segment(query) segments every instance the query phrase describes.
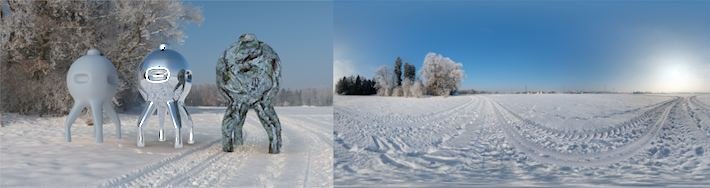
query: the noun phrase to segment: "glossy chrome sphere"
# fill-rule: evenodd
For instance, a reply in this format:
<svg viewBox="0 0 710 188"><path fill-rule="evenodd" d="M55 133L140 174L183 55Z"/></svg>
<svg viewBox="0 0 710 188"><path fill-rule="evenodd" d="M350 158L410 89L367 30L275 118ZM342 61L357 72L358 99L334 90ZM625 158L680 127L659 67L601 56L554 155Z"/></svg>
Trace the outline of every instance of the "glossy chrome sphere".
<svg viewBox="0 0 710 188"><path fill-rule="evenodd" d="M179 52L166 48L165 45L161 45L161 48L149 53L144 59L140 66L139 85L139 89L144 98L149 101L164 101L173 100L178 101L185 98L189 92L189 87L183 87L187 84L190 84L192 75L190 68L190 66L185 59Z"/></svg>
<svg viewBox="0 0 710 188"><path fill-rule="evenodd" d="M189 92L191 87L192 75L189 65L183 56L176 51L168 49L163 43L159 49L149 53L144 59L140 66L138 78L138 89L141 94L148 104L144 111L141 115L138 124L138 135L137 146L142 147L145 145L144 136L142 127L146 124L148 117L156 111L159 118L159 141L165 141L164 130L164 116L169 113L175 128L175 148L182 148L182 142L181 130L182 126L182 119L187 118L189 127L188 144L194 144L193 124L191 118L184 105L184 101Z"/></svg>

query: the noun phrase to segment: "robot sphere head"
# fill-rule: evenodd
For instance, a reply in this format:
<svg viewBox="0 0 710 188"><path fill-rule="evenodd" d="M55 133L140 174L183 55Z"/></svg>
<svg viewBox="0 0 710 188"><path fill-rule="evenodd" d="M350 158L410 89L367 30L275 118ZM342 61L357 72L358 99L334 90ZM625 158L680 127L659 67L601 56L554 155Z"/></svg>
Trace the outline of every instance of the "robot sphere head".
<svg viewBox="0 0 710 188"><path fill-rule="evenodd" d="M69 92L75 99L87 99L108 98L113 97L118 87L118 75L114 66L106 57L102 56L100 51L92 48L86 54L73 62L68 71L66 81Z"/></svg>
<svg viewBox="0 0 710 188"><path fill-rule="evenodd" d="M140 66L140 74L138 75L140 89L146 94L151 96L144 96L150 98L163 98L167 99L171 98L175 98L183 93L189 92L182 89L185 84L191 80L186 80L186 76L191 76L190 66L184 57L177 51L166 48L166 44L161 44L159 48L149 53L143 60Z"/></svg>

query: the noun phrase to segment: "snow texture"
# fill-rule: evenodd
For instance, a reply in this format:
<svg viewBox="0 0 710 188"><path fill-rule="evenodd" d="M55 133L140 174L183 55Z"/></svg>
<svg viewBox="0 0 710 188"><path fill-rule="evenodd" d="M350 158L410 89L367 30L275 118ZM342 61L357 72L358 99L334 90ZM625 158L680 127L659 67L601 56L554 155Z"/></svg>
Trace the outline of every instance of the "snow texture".
<svg viewBox="0 0 710 188"><path fill-rule="evenodd" d="M710 159L707 152L710 148L710 96L610 95L577 95L556 94L552 95L488 95L418 98L399 98L368 96L337 96L335 100L334 119L335 153L334 182L340 186L531 186L620 186L643 185L706 186L710 181Z"/></svg>
<svg viewBox="0 0 710 188"><path fill-rule="evenodd" d="M254 113L247 116L246 120L244 145L235 149L232 153L222 152L220 127L224 107L188 107L194 119L198 139L194 145L186 145L181 149L176 150L170 145L158 141L157 126L147 126L146 148L137 148L135 139L116 139L114 130L104 130L107 135L104 144L95 144L92 135L93 127L78 124L73 127L75 134L71 143L64 142L62 121L65 117L47 117L25 116L12 113L2 115L4 125L0 131L0 187L183 187L331 187L333 171L332 128L332 107L285 107L277 108L284 126L284 148L279 155L266 154L267 137ZM137 118L135 114L120 114L123 123L135 125ZM129 138L136 134L136 129L125 129L124 134Z"/></svg>

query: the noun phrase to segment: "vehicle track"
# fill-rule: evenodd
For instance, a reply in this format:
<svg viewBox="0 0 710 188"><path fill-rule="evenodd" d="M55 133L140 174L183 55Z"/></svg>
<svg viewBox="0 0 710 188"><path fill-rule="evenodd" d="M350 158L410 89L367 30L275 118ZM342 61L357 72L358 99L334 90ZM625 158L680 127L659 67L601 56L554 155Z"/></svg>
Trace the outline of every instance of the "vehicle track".
<svg viewBox="0 0 710 188"><path fill-rule="evenodd" d="M181 161L195 161L195 159L203 159L212 157L220 153L208 152L202 152L209 148L213 147L222 140L217 139L210 141L206 144L177 154L166 158L155 163L151 164L127 174L110 179L101 184L100 187L121 187L148 186L157 186L159 185L154 183L156 179L149 179L151 176L158 177L164 172L166 168L180 168L176 164ZM207 162L207 160L203 160L192 166L199 166Z"/></svg>
<svg viewBox="0 0 710 188"><path fill-rule="evenodd" d="M552 136L562 137L558 141L570 141L565 138L575 138L578 140L583 140L591 138L601 139L601 138L610 136L609 132L600 134L598 133L575 136L570 136L565 133L546 132L547 130L532 132L527 132L523 130L527 128L540 126L539 124L535 124L504 108L501 104L489 101L495 103L497 117L501 118L501 121L508 124L503 126L504 132L516 147L538 161L567 166L599 166L611 164L625 159L631 156L649 143L651 139L655 137L659 130L663 125L669 113L673 106L677 105L680 99L676 98L646 112L640 117L648 119L644 121L632 120L630 124L626 124L619 129L613 129L610 131L615 135L626 133L639 134L633 131L626 131L635 127L644 125L643 122L653 122L649 129L635 138L638 138L618 147L614 147L607 151L581 154L577 153L568 153L553 149L547 146L554 144L554 140L544 140L540 142L534 141L535 137L548 138Z"/></svg>
<svg viewBox="0 0 710 188"><path fill-rule="evenodd" d="M282 138L284 143L282 153L275 155L266 153L266 148L268 141L261 125L255 115L249 114L245 123L245 145L235 147L235 151L230 153L222 152L221 137L217 137L204 145L181 152L149 165L124 175L106 180L100 187L185 187L256 186L266 186L264 187L301 185L305 187L316 186L332 186L332 182L326 181L332 179L332 160L321 160L332 157L332 140L328 136L327 122L320 118L304 119L300 116L294 118L287 115L281 117L283 128ZM330 176L320 171L327 171ZM315 165L319 169L312 169Z"/></svg>
<svg viewBox="0 0 710 188"><path fill-rule="evenodd" d="M697 99L697 96L691 96L688 101L688 106L691 118L695 121L698 129L710 140L710 107Z"/></svg>

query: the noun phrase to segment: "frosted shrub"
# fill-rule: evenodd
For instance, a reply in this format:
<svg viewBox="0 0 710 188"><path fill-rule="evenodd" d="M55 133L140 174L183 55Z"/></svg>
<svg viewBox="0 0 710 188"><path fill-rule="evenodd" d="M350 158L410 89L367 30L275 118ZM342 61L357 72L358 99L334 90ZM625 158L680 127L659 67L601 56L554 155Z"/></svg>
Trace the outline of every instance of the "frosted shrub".
<svg viewBox="0 0 710 188"><path fill-rule="evenodd" d="M424 87L421 81L420 80L415 80L410 88L410 93L412 97L422 97L424 93Z"/></svg>
<svg viewBox="0 0 710 188"><path fill-rule="evenodd" d="M88 49L93 47L101 50L107 58L111 60L118 70L119 77L118 92L114 101L123 107L134 106L142 101L134 87L135 83L131 82L140 61L147 52L162 42L181 42L185 36L181 27L182 23L193 22L199 23L202 19L200 11L177 1L1 1L0 6L0 70L0 82L9 83L0 85L2 105L1 111L44 114L62 114L68 112L72 101L66 88L65 77L71 63Z"/></svg>
<svg viewBox="0 0 710 188"><path fill-rule="evenodd" d="M394 83L393 74L392 72L388 70L386 66L380 66L375 73L374 78L375 82L375 87L377 90L377 95L382 96L389 96L392 94L392 90L394 87Z"/></svg>

